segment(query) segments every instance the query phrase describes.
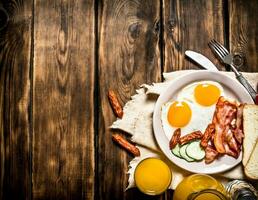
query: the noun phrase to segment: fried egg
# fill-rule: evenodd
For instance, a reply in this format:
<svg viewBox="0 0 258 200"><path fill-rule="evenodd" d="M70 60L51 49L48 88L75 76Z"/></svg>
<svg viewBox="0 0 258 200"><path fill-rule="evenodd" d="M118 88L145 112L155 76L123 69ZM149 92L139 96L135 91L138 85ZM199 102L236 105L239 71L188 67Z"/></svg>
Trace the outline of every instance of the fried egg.
<svg viewBox="0 0 258 200"><path fill-rule="evenodd" d="M188 85L181 90L179 92L176 99L172 101L166 103L162 105L161 110L161 119L163 128L166 135L169 140L172 136L174 132L177 128L181 128L181 134L185 135L194 131L200 130L203 134L208 124L212 122L212 119L215 109L218 98L225 95L223 88L219 83L212 81L200 81Z"/></svg>

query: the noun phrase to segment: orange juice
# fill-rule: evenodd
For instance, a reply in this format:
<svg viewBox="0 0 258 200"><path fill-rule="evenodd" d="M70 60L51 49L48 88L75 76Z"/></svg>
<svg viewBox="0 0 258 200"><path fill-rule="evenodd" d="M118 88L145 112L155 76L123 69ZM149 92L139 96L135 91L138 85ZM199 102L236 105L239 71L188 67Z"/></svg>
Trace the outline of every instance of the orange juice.
<svg viewBox="0 0 258 200"><path fill-rule="evenodd" d="M203 190L199 192L194 193L190 195L189 195L187 200L225 200L227 199L225 195L224 195L218 191L213 189L211 190L207 189L209 190Z"/></svg>
<svg viewBox="0 0 258 200"><path fill-rule="evenodd" d="M173 200L222 200L226 200L226 193L224 188L222 184L212 177L207 175L198 174L194 174L186 178L179 184L175 190L173 197Z"/></svg>
<svg viewBox="0 0 258 200"><path fill-rule="evenodd" d="M166 163L165 164L162 160L155 158L149 158L142 160L137 166L134 175L136 185L140 191L141 191L146 194L151 195L157 195L163 193L169 186L171 182L172 176L171 172L169 168Z"/></svg>

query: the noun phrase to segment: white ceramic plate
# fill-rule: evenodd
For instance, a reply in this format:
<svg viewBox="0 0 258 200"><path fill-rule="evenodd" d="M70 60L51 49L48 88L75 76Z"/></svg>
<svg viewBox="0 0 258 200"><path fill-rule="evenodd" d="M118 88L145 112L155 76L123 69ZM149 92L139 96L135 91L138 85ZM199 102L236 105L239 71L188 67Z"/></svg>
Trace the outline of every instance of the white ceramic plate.
<svg viewBox="0 0 258 200"><path fill-rule="evenodd" d="M176 98L179 91L187 85L197 81L207 80L216 81L222 85L226 96L236 99L239 102L241 102L253 104L253 100L243 86L237 81L225 75L220 72L203 71L193 72L189 74L181 76L171 82L166 91L163 92L159 97L156 103L153 116L153 122L154 134L158 144L160 148L163 152L169 159L171 161L178 166L188 171L196 173L212 174L222 172L228 170L232 168L242 161L242 151L238 159L225 155L209 164L205 164L204 160L200 162L188 162L173 155L169 147L169 140L165 134L162 127L161 118L161 106L165 103Z"/></svg>

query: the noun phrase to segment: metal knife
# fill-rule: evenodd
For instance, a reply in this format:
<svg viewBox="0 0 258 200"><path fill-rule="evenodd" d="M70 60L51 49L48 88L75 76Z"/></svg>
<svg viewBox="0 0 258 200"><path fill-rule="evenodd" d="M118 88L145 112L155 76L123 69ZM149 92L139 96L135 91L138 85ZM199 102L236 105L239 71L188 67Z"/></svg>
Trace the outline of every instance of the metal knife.
<svg viewBox="0 0 258 200"><path fill-rule="evenodd" d="M198 64L204 68L208 70L214 71L218 71L217 67L211 62L208 58L201 54L190 50L186 50L188 51L185 51L185 55L190 58Z"/></svg>

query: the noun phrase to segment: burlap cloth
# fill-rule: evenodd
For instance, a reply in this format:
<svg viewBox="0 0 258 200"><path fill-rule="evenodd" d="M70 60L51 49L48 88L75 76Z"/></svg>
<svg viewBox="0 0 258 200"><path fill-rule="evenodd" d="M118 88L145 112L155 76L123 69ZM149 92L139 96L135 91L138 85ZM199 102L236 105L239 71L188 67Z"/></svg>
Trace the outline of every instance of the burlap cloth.
<svg viewBox="0 0 258 200"><path fill-rule="evenodd" d="M159 148L154 137L152 125L152 117L154 109L155 103L160 93L164 91L173 79L180 76L195 71L193 70L185 70L181 71L177 71L163 74L164 78L164 82L160 83L154 83L150 85L145 84L141 85L140 89L136 90L136 94L132 96L130 101L125 104L124 109L124 114L122 119L118 119L112 124L111 129L119 129L124 131L131 135L131 140L136 143L141 153L141 157L136 157L130 161L128 173L129 175L128 185L127 189L135 186L134 179L134 172L135 168L140 161L145 158L150 157L156 157L160 158L166 162L169 166L171 170L173 175L173 179L169 188L174 189L182 179L190 174L190 173L178 167L166 158ZM214 175L219 180L223 183L225 183L231 179L245 179L244 174L241 163L239 165L232 169L226 172ZM251 85L255 88L257 87L258 79L258 73L243 73L244 77L247 78ZM231 77L236 77L232 72L221 72Z"/></svg>

